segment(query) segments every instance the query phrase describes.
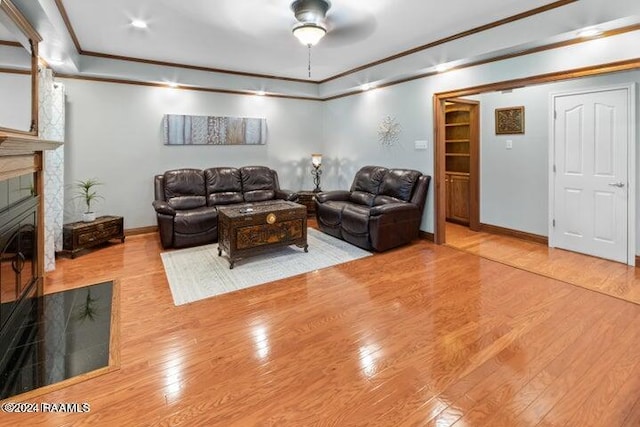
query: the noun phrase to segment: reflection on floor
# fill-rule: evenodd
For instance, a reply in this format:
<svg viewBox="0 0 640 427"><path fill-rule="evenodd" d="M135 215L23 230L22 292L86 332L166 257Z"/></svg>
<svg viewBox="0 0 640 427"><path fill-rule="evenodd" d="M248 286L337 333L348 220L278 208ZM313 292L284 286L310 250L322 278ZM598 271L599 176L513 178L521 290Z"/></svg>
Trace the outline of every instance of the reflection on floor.
<svg viewBox="0 0 640 427"><path fill-rule="evenodd" d="M25 321L16 334L8 334L2 347L10 349L0 359L0 399L2 399L75 377L108 365L111 319L112 281L99 284L55 293L32 299Z"/></svg>
<svg viewBox="0 0 640 427"><path fill-rule="evenodd" d="M546 246L541 244L512 237L482 232L475 232L466 227L451 223L446 223L446 245L489 259L559 280L631 302L640 304L640 269L615 262Z"/></svg>

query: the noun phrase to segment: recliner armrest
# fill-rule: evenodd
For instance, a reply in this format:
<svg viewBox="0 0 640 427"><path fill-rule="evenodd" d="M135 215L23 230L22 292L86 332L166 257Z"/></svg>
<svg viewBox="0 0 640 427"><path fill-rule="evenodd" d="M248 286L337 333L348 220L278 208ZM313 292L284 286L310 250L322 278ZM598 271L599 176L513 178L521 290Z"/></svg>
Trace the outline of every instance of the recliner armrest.
<svg viewBox="0 0 640 427"><path fill-rule="evenodd" d="M321 192L316 194L316 202L323 203L327 201L347 201L350 199L351 191L337 190L335 191L331 191Z"/></svg>
<svg viewBox="0 0 640 427"><path fill-rule="evenodd" d="M152 204L156 212L160 214L163 214L173 216L177 215L175 209L170 206L166 201L155 200Z"/></svg>
<svg viewBox="0 0 640 427"><path fill-rule="evenodd" d="M411 203L406 203L401 202L397 203L388 203L372 207L370 210L370 216L389 215L404 213L408 213L412 212L419 213L419 208L415 204Z"/></svg>
<svg viewBox="0 0 640 427"><path fill-rule="evenodd" d="M289 190L281 189L277 189L279 190L275 190L275 198L278 199L295 202L298 200L298 196L297 192L294 192Z"/></svg>

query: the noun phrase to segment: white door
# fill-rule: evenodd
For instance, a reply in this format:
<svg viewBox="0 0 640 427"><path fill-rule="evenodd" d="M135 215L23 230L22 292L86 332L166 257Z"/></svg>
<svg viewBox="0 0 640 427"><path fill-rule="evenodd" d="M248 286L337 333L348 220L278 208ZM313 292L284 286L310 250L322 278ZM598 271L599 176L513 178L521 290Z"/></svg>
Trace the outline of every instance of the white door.
<svg viewBox="0 0 640 427"><path fill-rule="evenodd" d="M628 262L628 231L629 174L628 165L630 136L629 89L624 88L554 96L553 152L554 158L553 209L550 242L554 246L626 263Z"/></svg>

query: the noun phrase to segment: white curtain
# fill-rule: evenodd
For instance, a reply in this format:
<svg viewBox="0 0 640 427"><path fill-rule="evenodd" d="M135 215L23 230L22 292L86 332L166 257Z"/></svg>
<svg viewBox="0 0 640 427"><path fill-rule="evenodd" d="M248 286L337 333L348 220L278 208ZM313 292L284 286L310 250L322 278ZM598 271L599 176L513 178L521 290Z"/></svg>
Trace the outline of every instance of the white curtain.
<svg viewBox="0 0 640 427"><path fill-rule="evenodd" d="M45 246L45 271L51 271L55 269L55 252L62 249L62 234L64 203L64 145L54 150L44 151L44 182ZM52 71L47 68L41 67L39 77L39 115L38 119L39 135L42 139L64 142L65 132L65 94L64 85L54 81Z"/></svg>

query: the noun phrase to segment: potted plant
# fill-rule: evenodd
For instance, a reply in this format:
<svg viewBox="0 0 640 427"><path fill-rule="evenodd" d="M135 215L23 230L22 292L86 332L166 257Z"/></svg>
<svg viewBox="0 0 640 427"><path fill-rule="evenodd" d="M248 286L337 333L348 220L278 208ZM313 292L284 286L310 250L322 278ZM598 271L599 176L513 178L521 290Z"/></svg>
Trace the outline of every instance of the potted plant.
<svg viewBox="0 0 640 427"><path fill-rule="evenodd" d="M95 212L92 211L92 203L99 199L103 199L103 197L97 193L95 187L103 184L94 178L91 178L86 180L78 180L75 185L76 187L75 199L81 199L86 205L86 210L83 214L82 221L87 222L95 221L96 217Z"/></svg>

